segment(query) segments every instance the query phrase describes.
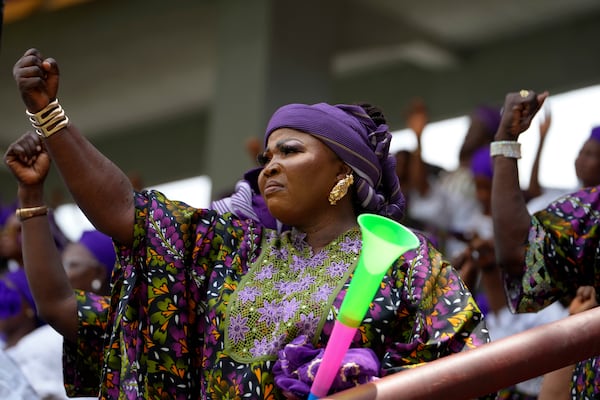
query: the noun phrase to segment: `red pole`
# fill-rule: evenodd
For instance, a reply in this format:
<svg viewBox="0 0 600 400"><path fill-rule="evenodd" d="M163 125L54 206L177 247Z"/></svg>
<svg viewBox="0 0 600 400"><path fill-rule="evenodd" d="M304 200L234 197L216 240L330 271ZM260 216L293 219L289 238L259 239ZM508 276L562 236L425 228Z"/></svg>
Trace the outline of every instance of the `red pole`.
<svg viewBox="0 0 600 400"><path fill-rule="evenodd" d="M439 359L416 368L406 370L331 396L326 399L379 400L427 400L432 399L465 400L488 394L517 383L575 363L600 354L600 306L599 307L492 342L475 349L455 354Z"/></svg>

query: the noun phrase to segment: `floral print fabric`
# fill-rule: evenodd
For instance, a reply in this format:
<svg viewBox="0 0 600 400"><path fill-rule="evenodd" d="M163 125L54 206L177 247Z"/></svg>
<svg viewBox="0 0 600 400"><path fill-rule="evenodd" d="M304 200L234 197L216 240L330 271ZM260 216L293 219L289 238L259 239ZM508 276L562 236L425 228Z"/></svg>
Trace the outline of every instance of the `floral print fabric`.
<svg viewBox="0 0 600 400"><path fill-rule="evenodd" d="M590 285L597 288L600 281L600 242L600 196L599 187L590 187L560 198L553 202L545 209L534 214L529 232L528 248L522 277L511 277L505 274L505 284L510 307L515 312L525 312L536 311L555 301L567 296L573 296L579 286ZM573 378L572 399L594 399L600 397L600 374L598 374L598 357L577 363Z"/></svg>
<svg viewBox="0 0 600 400"><path fill-rule="evenodd" d="M275 385L272 371L277 351L302 334L309 335L312 342L321 347L327 343L338 311L349 284L360 245L357 231L348 231L321 252L314 255L298 232L291 231L280 234L228 214L220 215L214 211L194 208L182 203L168 200L159 192L149 191L135 194L136 218L133 246L119 250L119 264L113 276L113 300L79 292L79 337L77 343L65 343L65 378L70 395L99 392L102 399L282 399L282 394ZM420 246L402 256L388 271L350 347L370 347L381 360L382 376L456 352L471 349L490 341L482 316L472 297L454 270L422 235Z"/></svg>

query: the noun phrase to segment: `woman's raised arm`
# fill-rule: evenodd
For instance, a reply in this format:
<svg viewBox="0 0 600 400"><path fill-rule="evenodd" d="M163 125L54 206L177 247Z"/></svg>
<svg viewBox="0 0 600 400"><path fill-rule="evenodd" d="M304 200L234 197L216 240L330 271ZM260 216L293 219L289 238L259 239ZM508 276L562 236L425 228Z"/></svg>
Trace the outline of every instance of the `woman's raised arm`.
<svg viewBox="0 0 600 400"><path fill-rule="evenodd" d="M491 154L494 158L493 180L492 187L492 211L496 254L499 265L504 268L506 272L518 275L522 273L525 256L525 249L531 218L527 208L525 199L520 187L517 160L520 156L520 146L517 140L520 134L529 127L533 118L540 108L548 95L548 93L537 94L532 91L523 90L518 93L509 93L506 97L501 122L495 137L495 141L491 144Z"/></svg>
<svg viewBox="0 0 600 400"><path fill-rule="evenodd" d="M119 243L128 244L132 242L134 217L133 189L129 179L125 173L91 144L68 119L57 99L59 71L56 61L51 58L44 58L37 49L29 49L16 63L13 70L14 77L33 125L43 138L45 146L75 201L87 217L97 229L110 236Z"/></svg>

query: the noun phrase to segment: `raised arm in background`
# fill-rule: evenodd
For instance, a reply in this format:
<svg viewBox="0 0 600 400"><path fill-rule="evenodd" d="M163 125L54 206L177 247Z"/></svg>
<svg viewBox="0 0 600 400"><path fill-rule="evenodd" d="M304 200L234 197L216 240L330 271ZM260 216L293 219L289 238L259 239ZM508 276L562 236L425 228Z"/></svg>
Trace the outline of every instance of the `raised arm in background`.
<svg viewBox="0 0 600 400"><path fill-rule="evenodd" d="M539 166L548 131L550 127L552 118L549 110L546 109L543 120L540 122L539 129L539 142L532 166L529 185L526 191L525 190L526 201L528 201L543 194L543 189L539 181Z"/></svg>
<svg viewBox="0 0 600 400"><path fill-rule="evenodd" d="M134 219L133 190L130 180L118 167L95 148L70 121L62 128L44 138L44 144L74 199L86 216L98 230L110 236L119 243L130 244L133 237L133 223ZM34 114L39 113L57 98L59 82L59 70L57 62L51 58L45 58L37 49L28 49L13 67L13 74L22 98L28 112ZM50 118L45 112L39 117ZM55 106L51 106L51 113L57 110ZM27 203L21 206L27 207Z"/></svg>
<svg viewBox="0 0 600 400"><path fill-rule="evenodd" d="M505 98L502 117L495 139L498 151L492 151L494 162L492 190L492 211L496 254L499 265L508 273L521 274L525 255L525 247L531 217L526 206L525 198L520 187L517 160L515 152L519 135L529 127L533 118L543 104L548 95L547 91L541 94L526 90L514 93L508 93Z"/></svg>
<svg viewBox="0 0 600 400"><path fill-rule="evenodd" d="M55 244L47 214L41 213L39 215L20 217L21 221L23 264L39 315L55 329L68 339L74 341L77 333L77 308L74 294L62 264L61 256ZM19 139L10 145L4 157L4 161L16 178L18 183L18 198L20 209L31 209L44 206L44 182L50 167L50 158L43 145L41 138L32 132L28 132Z"/></svg>
<svg viewBox="0 0 600 400"><path fill-rule="evenodd" d="M417 99L412 102L408 111L407 120L407 127L414 132L416 140L416 147L411 154L409 164L409 179L410 187L418 192L420 196L426 196L430 189L429 184L427 167L422 158L422 134L428 122L428 117L426 105L422 100Z"/></svg>

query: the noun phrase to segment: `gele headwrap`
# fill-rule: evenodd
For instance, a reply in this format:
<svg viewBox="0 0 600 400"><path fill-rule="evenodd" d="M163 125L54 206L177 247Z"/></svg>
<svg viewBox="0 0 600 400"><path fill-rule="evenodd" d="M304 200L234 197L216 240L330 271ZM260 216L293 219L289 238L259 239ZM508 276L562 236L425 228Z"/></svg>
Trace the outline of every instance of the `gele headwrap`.
<svg viewBox="0 0 600 400"><path fill-rule="evenodd" d="M490 147L491 146L487 145L480 148L473 154L470 165L473 176L478 177L484 177L492 181L493 176L492 163L492 159L490 153Z"/></svg>
<svg viewBox="0 0 600 400"><path fill-rule="evenodd" d="M83 231L79 241L79 243L86 247L93 255L99 263L106 267L108 277L110 277L116 260L116 254L112 239L108 236L96 230Z"/></svg>
<svg viewBox="0 0 600 400"><path fill-rule="evenodd" d="M501 113L499 108L483 105L482 105L475 108L474 116L482 122L486 126L487 130L491 136L495 135L498 129L500 123L501 117Z"/></svg>
<svg viewBox="0 0 600 400"><path fill-rule="evenodd" d="M290 128L310 134L318 138L355 171L355 185L357 198L364 211L373 213L399 220L404 216L405 200L401 192L395 169L395 158L389 154L391 135L387 125L383 124L377 126L362 107L354 105L318 103L313 105L299 104L289 104L278 109L271 118L268 124L265 136L265 148L269 135L275 130L281 128Z"/></svg>
<svg viewBox="0 0 600 400"><path fill-rule="evenodd" d="M600 126L597 126L591 129L590 139L593 139L597 141L600 141Z"/></svg>
<svg viewBox="0 0 600 400"><path fill-rule="evenodd" d="M22 300L25 300L29 306L36 314L36 323L38 327L44 324L37 316L37 311L34 299L28 284L27 278L24 269L20 267L15 270L4 272L0 278L0 319L7 319L21 312Z"/></svg>

